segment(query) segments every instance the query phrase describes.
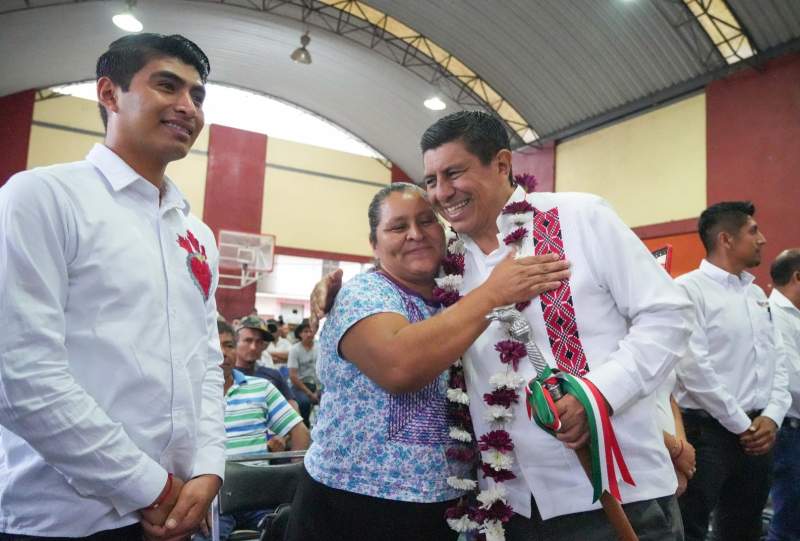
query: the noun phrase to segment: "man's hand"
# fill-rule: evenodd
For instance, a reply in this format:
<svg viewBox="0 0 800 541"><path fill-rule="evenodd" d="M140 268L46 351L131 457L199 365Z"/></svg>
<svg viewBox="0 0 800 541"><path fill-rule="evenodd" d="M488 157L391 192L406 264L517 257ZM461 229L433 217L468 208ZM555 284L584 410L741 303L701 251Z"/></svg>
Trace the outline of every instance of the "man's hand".
<svg viewBox="0 0 800 541"><path fill-rule="evenodd" d="M676 492L676 496L680 496L687 489L688 480L694 476L696 469L696 455L694 447L687 441L681 439L664 431L664 442L672 460L678 482L678 488Z"/></svg>
<svg viewBox="0 0 800 541"><path fill-rule="evenodd" d="M281 452L286 450L286 438L282 437L276 435L271 437L267 442L268 451L273 452Z"/></svg>
<svg viewBox="0 0 800 541"><path fill-rule="evenodd" d="M142 518L142 525L146 524L163 525L173 508L177 502L180 493L184 485L182 480L174 476L171 485L170 491L160 506L156 509L144 509L140 510ZM145 539L155 539L146 534L145 534Z"/></svg>
<svg viewBox="0 0 800 541"><path fill-rule="evenodd" d="M309 324L315 335L318 330L320 320L324 318L330 310L341 287L343 271L340 269L336 269L322 278L314 287L310 299L310 313Z"/></svg>
<svg viewBox="0 0 800 541"><path fill-rule="evenodd" d="M215 475L200 475L183 484L177 500L171 508L165 521L161 524L151 522L143 515L142 525L145 539L149 541L153 540L164 541L176 541L184 539L199 530L213 499L220 489L221 479Z"/></svg>
<svg viewBox="0 0 800 541"><path fill-rule="evenodd" d="M309 400L310 400L312 404L319 404L320 397L319 392L311 392L308 394Z"/></svg>
<svg viewBox="0 0 800 541"><path fill-rule="evenodd" d="M763 416L758 416L753 421L749 429L740 435L740 442L746 454L755 456L765 454L772 448L775 443L778 429L777 425L771 418Z"/></svg>
<svg viewBox="0 0 800 541"><path fill-rule="evenodd" d="M556 435L559 440L566 444L566 446L572 449L578 449L586 445L589 439L588 423L585 410L579 401L574 396L567 394L555 403L558 414L562 424L561 429Z"/></svg>

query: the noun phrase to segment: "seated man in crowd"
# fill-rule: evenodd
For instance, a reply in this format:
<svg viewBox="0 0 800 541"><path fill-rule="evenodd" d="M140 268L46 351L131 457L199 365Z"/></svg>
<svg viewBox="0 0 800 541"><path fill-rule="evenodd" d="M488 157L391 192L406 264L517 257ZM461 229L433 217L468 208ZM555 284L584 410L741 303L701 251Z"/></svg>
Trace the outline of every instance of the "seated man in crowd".
<svg viewBox="0 0 800 541"><path fill-rule="evenodd" d="M222 367L224 375L226 454L227 458L244 458L249 455L258 456L266 451L305 450L310 446L310 435L298 414L270 382L262 378L247 376L233 367L236 361L236 348L233 329L225 322L219 321L218 326L219 336L223 357ZM254 511L219 515L220 540L225 540L235 528L255 529L269 510Z"/></svg>
<svg viewBox="0 0 800 541"><path fill-rule="evenodd" d="M274 335L276 339L267 346L267 351L271 356L273 362L278 365L287 363L290 348L292 347L292 343L287 338L289 330L288 325L281 319L277 320L269 320L267 323L269 329L271 325L275 325L277 331Z"/></svg>
<svg viewBox="0 0 800 541"><path fill-rule="evenodd" d="M258 377L266 379L272 383L295 410L299 411L296 397L279 371L275 369L256 365L268 343L272 341L273 337L265 323L258 316L248 316L241 320L236 331L236 355L235 368L245 375Z"/></svg>
<svg viewBox="0 0 800 541"><path fill-rule="evenodd" d="M305 422L310 426L309 421L312 406L319 403L320 397L316 368L316 363L318 351L314 339L315 331L310 327L309 322L305 320L295 328L294 334L299 341L289 350L288 364L289 376L293 388L296 392L295 396L299 404L301 414Z"/></svg>

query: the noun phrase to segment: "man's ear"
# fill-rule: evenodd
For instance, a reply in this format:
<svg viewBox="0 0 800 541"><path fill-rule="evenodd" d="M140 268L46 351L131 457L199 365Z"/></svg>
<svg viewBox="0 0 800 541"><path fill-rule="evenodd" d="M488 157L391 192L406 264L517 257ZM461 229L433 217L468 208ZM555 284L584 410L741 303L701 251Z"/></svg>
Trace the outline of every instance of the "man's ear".
<svg viewBox="0 0 800 541"><path fill-rule="evenodd" d="M504 179L508 178L512 169L512 154L510 150L506 149L501 149L496 156L497 162L498 172Z"/></svg>
<svg viewBox="0 0 800 541"><path fill-rule="evenodd" d="M106 76L98 78L96 86L98 102L103 106L104 106L110 117L110 112L117 113L118 111L118 96L119 86Z"/></svg>

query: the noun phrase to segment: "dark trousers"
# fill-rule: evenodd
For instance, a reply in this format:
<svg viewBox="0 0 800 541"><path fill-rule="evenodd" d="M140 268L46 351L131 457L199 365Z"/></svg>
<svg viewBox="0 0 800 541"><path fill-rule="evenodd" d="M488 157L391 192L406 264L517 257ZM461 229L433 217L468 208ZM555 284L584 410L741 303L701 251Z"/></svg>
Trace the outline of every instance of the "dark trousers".
<svg viewBox="0 0 800 541"><path fill-rule="evenodd" d="M0 533L0 541L72 541L78 539L89 541L141 541L143 536L141 525L137 523L132 525L112 530L98 532L89 536L77 538L53 537L40 537L21 534L12 534Z"/></svg>
<svg viewBox="0 0 800 541"><path fill-rule="evenodd" d="M532 518L527 518L516 513L505 527L507 541L605 541L618 539L603 510L596 510L560 516L543 521L533 499L532 502ZM623 508L638 536L640 541L683 541L681 521L676 499L673 495L661 498L624 504Z"/></svg>
<svg viewBox="0 0 800 541"><path fill-rule="evenodd" d="M712 527L714 534L712 538L722 541L759 541L761 533L761 515L768 496L771 482L772 452L759 456L750 456L745 454L739 442L739 436L730 432L715 420L703 412L696 413L689 411L684 413L684 423L688 440L696 449L696 473L679 501L687 541L702 541L706 539L710 513L715 512Z"/></svg>
<svg viewBox="0 0 800 541"><path fill-rule="evenodd" d="M786 419L778 435L778 439L774 448L774 479L771 492L774 514L767 537L767 541L800 541L800 419Z"/></svg>
<svg viewBox="0 0 800 541"><path fill-rule="evenodd" d="M448 527L445 518L445 510L456 502L422 503L405 502L372 497L335 489L319 483L303 470L292 505L287 534L284 541L455 541L458 535Z"/></svg>

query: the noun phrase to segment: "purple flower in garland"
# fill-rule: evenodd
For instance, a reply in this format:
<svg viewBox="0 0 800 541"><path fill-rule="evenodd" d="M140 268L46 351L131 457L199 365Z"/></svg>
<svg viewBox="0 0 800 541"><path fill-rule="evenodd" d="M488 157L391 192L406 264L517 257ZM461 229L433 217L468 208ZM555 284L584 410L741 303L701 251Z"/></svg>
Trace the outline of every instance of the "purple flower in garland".
<svg viewBox="0 0 800 541"><path fill-rule="evenodd" d="M519 214L528 212L532 212L534 208L531 204L524 200L520 201L507 204L502 210L502 214Z"/></svg>
<svg viewBox="0 0 800 541"><path fill-rule="evenodd" d="M515 304L515 308L519 311L521 312L525 310L531 303L530 299L529 301L526 301Z"/></svg>
<svg viewBox="0 0 800 541"><path fill-rule="evenodd" d="M508 407L513 403L518 403L518 394L515 390L504 387L495 390L491 393L487 393L483 395L484 401L489 405L500 405Z"/></svg>
<svg viewBox="0 0 800 541"><path fill-rule="evenodd" d="M442 266L445 273L450 274L463 275L465 270L464 255L462 254L447 254L442 261Z"/></svg>
<svg viewBox="0 0 800 541"><path fill-rule="evenodd" d="M505 340L498 342L495 346L495 350L499 352L501 362L506 364L511 363L514 369L517 370L520 359L527 355L524 344L521 342L514 340Z"/></svg>
<svg viewBox="0 0 800 541"><path fill-rule="evenodd" d="M503 482L517 478L516 475L511 471L506 469L496 470L489 465L482 462L481 466L484 476L494 479L497 482Z"/></svg>
<svg viewBox="0 0 800 541"><path fill-rule="evenodd" d="M456 425L465 429L466 430L471 428L471 415L467 406L459 405L453 405L451 404L448 411L448 414L450 418Z"/></svg>
<svg viewBox="0 0 800 541"><path fill-rule="evenodd" d="M476 452L474 447L462 446L456 447L450 447L446 449L446 456L450 459L466 463L472 462L476 456Z"/></svg>
<svg viewBox="0 0 800 541"><path fill-rule="evenodd" d="M469 514L471 510L464 499L462 498L456 505L448 508L445 512L445 519L458 519L465 515Z"/></svg>
<svg viewBox="0 0 800 541"><path fill-rule="evenodd" d="M523 239L527 233L527 229L521 226L516 229L506 236L503 240L506 245L510 245L511 244L516 243Z"/></svg>
<svg viewBox="0 0 800 541"><path fill-rule="evenodd" d="M450 374L450 378L449 387L453 389L461 389L462 391L466 391L466 386L464 376L461 370L456 371L452 370Z"/></svg>
<svg viewBox="0 0 800 541"><path fill-rule="evenodd" d="M462 296L456 291L451 291L438 287L434 287L433 292L434 299L446 306L450 306L458 301Z"/></svg>
<svg viewBox="0 0 800 541"><path fill-rule="evenodd" d="M479 448L483 451L487 451L490 449L495 449L499 451L511 451L515 448L513 442L508 432L504 430L493 430L481 436L479 440Z"/></svg>
<svg viewBox="0 0 800 541"><path fill-rule="evenodd" d="M514 180L516 184L520 186L524 189L527 194L533 192L538 184L538 181L534 175L525 173L514 175Z"/></svg>
<svg viewBox="0 0 800 541"><path fill-rule="evenodd" d="M487 520L497 520L504 523L509 521L513 514L513 509L508 505L499 500L494 502L486 512Z"/></svg>

